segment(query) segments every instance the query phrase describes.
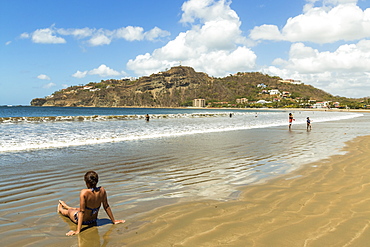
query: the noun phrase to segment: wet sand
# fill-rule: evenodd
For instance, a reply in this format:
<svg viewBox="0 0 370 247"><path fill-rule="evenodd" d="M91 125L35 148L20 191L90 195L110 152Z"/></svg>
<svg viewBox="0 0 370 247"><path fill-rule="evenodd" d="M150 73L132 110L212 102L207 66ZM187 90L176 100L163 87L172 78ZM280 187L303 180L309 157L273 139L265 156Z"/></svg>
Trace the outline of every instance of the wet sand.
<svg viewBox="0 0 370 247"><path fill-rule="evenodd" d="M146 222L145 226L137 228L130 223L126 224L125 232L111 239L110 243L128 246L217 246L221 245L232 246L368 246L370 238L370 136L357 138L348 143L346 148L347 154L334 156L328 159L308 165L300 170L259 185L254 185L245 187L239 200L228 201L224 202L214 201L187 202L160 208L147 214L141 221Z"/></svg>

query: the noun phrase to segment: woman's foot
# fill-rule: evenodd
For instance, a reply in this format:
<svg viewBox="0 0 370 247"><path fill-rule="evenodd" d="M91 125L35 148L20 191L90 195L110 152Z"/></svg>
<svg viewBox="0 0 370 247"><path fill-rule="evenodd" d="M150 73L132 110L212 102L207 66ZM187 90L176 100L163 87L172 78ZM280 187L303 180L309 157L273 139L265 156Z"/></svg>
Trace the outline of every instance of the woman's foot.
<svg viewBox="0 0 370 247"><path fill-rule="evenodd" d="M68 209L71 208L71 207L67 205L64 201L60 200L59 201L58 208L60 204L64 209Z"/></svg>
<svg viewBox="0 0 370 247"><path fill-rule="evenodd" d="M57 208L57 213L60 213L61 212L60 209L62 206L60 202L59 201Z"/></svg>

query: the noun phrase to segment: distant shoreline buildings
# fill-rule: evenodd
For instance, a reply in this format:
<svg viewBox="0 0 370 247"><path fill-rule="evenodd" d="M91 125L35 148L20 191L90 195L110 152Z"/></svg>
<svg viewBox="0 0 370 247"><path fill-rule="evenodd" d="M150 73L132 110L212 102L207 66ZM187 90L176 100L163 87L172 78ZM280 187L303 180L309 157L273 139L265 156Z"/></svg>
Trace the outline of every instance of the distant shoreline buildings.
<svg viewBox="0 0 370 247"><path fill-rule="evenodd" d="M205 99L194 99L193 102L193 107L201 107L201 108L205 107Z"/></svg>

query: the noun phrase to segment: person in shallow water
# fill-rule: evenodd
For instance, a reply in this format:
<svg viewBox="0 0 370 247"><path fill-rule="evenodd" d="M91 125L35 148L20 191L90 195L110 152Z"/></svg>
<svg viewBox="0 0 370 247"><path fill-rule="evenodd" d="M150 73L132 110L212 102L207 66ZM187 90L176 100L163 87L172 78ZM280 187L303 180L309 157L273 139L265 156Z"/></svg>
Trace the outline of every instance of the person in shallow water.
<svg viewBox="0 0 370 247"><path fill-rule="evenodd" d="M312 129L311 122L310 118L308 116L307 118L307 122L306 120L307 124L307 130L311 129L310 130Z"/></svg>
<svg viewBox="0 0 370 247"><path fill-rule="evenodd" d="M71 221L77 224L77 230L75 231L71 230L65 234L68 236L74 235L80 233L82 225L91 225L96 224L98 214L101 204L103 204L103 207L111 220L113 224L124 223L126 220L115 220L112 212L110 207L108 203L107 194L103 187L97 187L98 179L98 175L95 171L90 171L85 174L84 178L87 188L88 189L82 189L80 193L80 208L74 208L69 206L63 201L59 200L58 208L58 212L65 216L70 218Z"/></svg>
<svg viewBox="0 0 370 247"><path fill-rule="evenodd" d="M292 113L289 113L289 129L291 129L292 124L295 119L294 118Z"/></svg>

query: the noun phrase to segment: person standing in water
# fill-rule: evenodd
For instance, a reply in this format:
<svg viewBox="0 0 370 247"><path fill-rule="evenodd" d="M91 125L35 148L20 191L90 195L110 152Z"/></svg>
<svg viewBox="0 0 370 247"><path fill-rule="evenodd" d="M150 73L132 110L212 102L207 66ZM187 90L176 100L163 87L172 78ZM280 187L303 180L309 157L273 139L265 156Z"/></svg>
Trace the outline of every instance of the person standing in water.
<svg viewBox="0 0 370 247"><path fill-rule="evenodd" d="M311 119L310 121L309 117L307 117L307 130L311 129L310 130L312 129L311 123Z"/></svg>
<svg viewBox="0 0 370 247"><path fill-rule="evenodd" d="M104 209L111 220L113 224L124 223L126 220L115 220L114 216L108 203L107 194L103 187L97 187L98 179L98 175L95 171L90 171L85 174L84 178L87 188L88 189L82 189L80 193L80 208L74 208L69 206L63 201L59 200L58 209L58 213L60 213L64 216L69 217L69 219L77 225L76 231L71 230L65 234L68 236L74 235L80 233L82 225L92 225L96 224L97 220L98 213L102 203Z"/></svg>
<svg viewBox="0 0 370 247"><path fill-rule="evenodd" d="M295 119L294 118L292 113L289 113L289 131L291 129L292 123Z"/></svg>
<svg viewBox="0 0 370 247"><path fill-rule="evenodd" d="M148 123L150 118L150 117L147 113L145 117L145 118Z"/></svg>

